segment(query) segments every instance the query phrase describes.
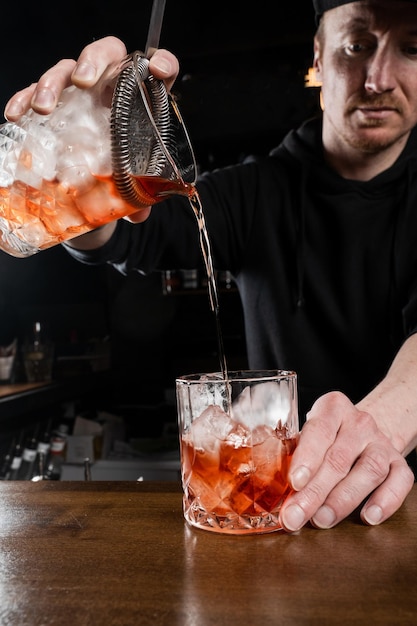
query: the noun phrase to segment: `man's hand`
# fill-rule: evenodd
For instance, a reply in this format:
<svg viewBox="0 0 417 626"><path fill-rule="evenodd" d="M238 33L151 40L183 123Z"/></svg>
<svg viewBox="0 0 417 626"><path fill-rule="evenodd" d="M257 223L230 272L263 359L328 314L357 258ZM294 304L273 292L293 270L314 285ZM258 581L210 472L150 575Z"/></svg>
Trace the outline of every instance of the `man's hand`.
<svg viewBox="0 0 417 626"><path fill-rule="evenodd" d="M289 479L296 492L288 497L281 511L281 522L287 531L297 531L309 520L316 528L331 528L355 510L368 497L361 510L361 518L366 524L374 525L383 522L400 507L413 485L414 477L403 456L394 447L390 440L378 427L376 422L370 414L355 407L346 396L338 392L331 392L318 399L308 415L292 460Z"/></svg>
<svg viewBox="0 0 417 626"><path fill-rule="evenodd" d="M46 115L52 112L56 106L63 90L70 85L74 85L82 89L91 88L105 75L109 67L121 61L127 54L126 48L123 42L115 37L110 36L98 40L86 46L82 51L77 61L70 59L63 59L44 73L37 82L14 94L5 107L5 117L10 121L16 121L31 108L39 114ZM177 58L166 50L161 49L156 51L150 60L149 67L150 72L157 78L164 81L169 92L178 74L179 66ZM81 249L92 249L104 244L110 237L114 230L116 224L110 224L103 228L86 234L71 241L70 246ZM152 208L147 207L125 218L134 223L144 222L148 217Z"/></svg>
<svg viewBox="0 0 417 626"><path fill-rule="evenodd" d="M70 59L63 59L44 73L37 82L14 94L5 107L5 117L10 121L15 121L30 108L41 114L48 114L54 109L58 102L62 90L71 85L75 85L80 88L86 88L93 87L105 73L109 66L122 60L127 54L125 46L121 40L115 37L110 36L98 40L86 46L82 51L77 61ZM157 78L164 81L169 92L178 74L179 66L177 58L166 50L161 49L156 51L150 60L149 70Z"/></svg>

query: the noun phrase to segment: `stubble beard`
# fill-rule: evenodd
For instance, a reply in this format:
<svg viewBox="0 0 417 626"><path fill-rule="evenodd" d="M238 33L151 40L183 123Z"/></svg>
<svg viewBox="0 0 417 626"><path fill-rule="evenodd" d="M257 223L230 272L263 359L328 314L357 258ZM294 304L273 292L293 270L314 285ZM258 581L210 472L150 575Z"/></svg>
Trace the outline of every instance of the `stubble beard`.
<svg viewBox="0 0 417 626"><path fill-rule="evenodd" d="M366 155L375 155L390 149L394 146L410 133L410 129L403 129L401 133L392 129L382 120L373 119L357 124L348 124L348 128L341 132L342 138L348 146Z"/></svg>
<svg viewBox="0 0 417 626"><path fill-rule="evenodd" d="M350 147L362 153L369 155L378 154L392 147L397 142L399 138L391 139L385 139L374 137L369 137L359 136L353 132L350 136L347 134L344 138Z"/></svg>
<svg viewBox="0 0 417 626"><path fill-rule="evenodd" d="M397 103L393 103L391 99L379 96L377 97L369 97L358 103L355 103L349 107L346 113L346 117L350 131L343 133L345 141L353 148L365 154L377 154L394 146L408 131L398 134L394 132L390 133L385 120L377 119L368 119L364 121L349 123L357 111L363 106L372 108L374 104L380 107L385 106L395 109L401 117L402 112Z"/></svg>

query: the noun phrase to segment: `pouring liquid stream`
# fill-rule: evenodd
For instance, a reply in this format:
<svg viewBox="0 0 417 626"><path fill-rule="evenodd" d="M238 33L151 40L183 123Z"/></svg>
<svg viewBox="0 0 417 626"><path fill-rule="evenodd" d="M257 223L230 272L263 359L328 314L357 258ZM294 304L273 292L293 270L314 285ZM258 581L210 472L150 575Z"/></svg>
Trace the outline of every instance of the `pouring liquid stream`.
<svg viewBox="0 0 417 626"><path fill-rule="evenodd" d="M223 339L220 322L220 311L217 282L214 271L211 251L211 247L201 202L198 193L193 186L189 199L190 205L195 215L198 225L200 241L200 246L207 275L209 298L211 309L215 317L218 345L218 354L220 362L220 366L223 377L226 382L228 381L227 367Z"/></svg>

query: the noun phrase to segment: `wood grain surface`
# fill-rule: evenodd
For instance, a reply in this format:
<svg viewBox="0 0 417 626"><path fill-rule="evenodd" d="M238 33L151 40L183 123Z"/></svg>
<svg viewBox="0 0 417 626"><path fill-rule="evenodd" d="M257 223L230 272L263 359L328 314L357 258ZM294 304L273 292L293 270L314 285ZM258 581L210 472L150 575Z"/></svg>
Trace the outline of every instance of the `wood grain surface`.
<svg viewBox="0 0 417 626"><path fill-rule="evenodd" d="M188 527L182 518L181 486L173 482L40 482L0 482L0 626L118 626L165 625L202 626L283 625L287 626L366 625L415 625L417 621L417 485L399 511L380 527L365 527L355 514L332 530L316 530L309 526L294 534L281 532L252 536L221 535Z"/></svg>

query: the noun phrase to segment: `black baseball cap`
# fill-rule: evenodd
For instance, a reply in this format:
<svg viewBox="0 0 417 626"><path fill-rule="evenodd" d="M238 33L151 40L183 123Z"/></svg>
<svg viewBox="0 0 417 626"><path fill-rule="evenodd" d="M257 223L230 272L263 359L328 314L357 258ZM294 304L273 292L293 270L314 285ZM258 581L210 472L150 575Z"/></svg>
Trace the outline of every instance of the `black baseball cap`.
<svg viewBox="0 0 417 626"><path fill-rule="evenodd" d="M316 16L316 21L318 22L321 16L324 12L329 10L343 5L349 3L356 1L361 1L359 0L313 0L313 4ZM405 0L405 1L417 3L417 0Z"/></svg>

